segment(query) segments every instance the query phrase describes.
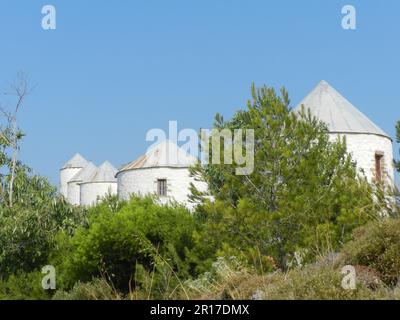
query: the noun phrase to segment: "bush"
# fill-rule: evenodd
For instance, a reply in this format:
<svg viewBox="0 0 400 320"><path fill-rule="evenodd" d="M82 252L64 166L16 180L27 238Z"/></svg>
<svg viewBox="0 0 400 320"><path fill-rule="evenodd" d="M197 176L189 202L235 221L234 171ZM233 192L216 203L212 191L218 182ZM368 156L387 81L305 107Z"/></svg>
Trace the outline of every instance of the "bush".
<svg viewBox="0 0 400 320"><path fill-rule="evenodd" d="M342 258L345 264L349 264L367 266L379 272L382 280L389 285L395 285L399 282L400 270L400 219L388 218L380 221L371 222L365 226L358 229L354 232L353 240L346 244L343 250Z"/></svg>
<svg viewBox="0 0 400 320"><path fill-rule="evenodd" d="M33 272L31 273L20 273L13 275L9 276L7 280L0 281L0 300L46 300L51 298L51 291L47 291L42 288L42 279L44 275L39 272Z"/></svg>
<svg viewBox="0 0 400 320"><path fill-rule="evenodd" d="M120 300L121 296L103 279L97 278L88 283L83 283L79 282L75 284L73 288L69 292L63 291L57 291L51 300Z"/></svg>
<svg viewBox="0 0 400 320"><path fill-rule="evenodd" d="M186 208L178 206L162 206L155 203L151 197L143 199L134 197L127 203L120 207L118 211L114 212L102 204L92 209L88 228L80 227L70 241L64 233L59 235L57 249L52 258L59 275L58 282L63 288L70 289L76 281L89 282L94 277L104 277L108 280L119 290L125 293L131 290L137 290L144 282L137 271L141 270L140 274L150 274L152 291L159 294L175 283L171 280L189 275L190 268L184 261L186 257L186 250L192 246L192 233L194 229L194 220Z"/></svg>

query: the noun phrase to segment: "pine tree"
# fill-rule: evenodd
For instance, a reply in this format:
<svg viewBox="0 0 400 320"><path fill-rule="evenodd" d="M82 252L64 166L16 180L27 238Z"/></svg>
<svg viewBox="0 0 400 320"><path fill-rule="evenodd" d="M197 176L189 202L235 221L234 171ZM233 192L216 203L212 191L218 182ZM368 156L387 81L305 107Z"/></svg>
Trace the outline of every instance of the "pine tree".
<svg viewBox="0 0 400 320"><path fill-rule="evenodd" d="M303 110L301 114L291 113L289 96L285 89L281 89L280 95L272 88L265 87L258 89L252 86L252 101L248 101L247 110L238 111L231 120L224 122L222 117L218 116L215 123L216 129L254 129L255 137L254 172L247 176L239 176L234 173L238 164L197 166L191 170L193 175L201 175L208 182L211 194L216 201L210 202L207 197L203 197L203 204L197 208L197 216L204 226L197 233L199 252L193 254L198 263L208 264L207 255L229 255L241 256L248 261L258 261L262 257L272 256L279 268L285 268L295 253L304 252L305 256L312 257L322 252L334 250L350 236L352 230L369 219L374 213L370 187L365 179L357 176L355 165L347 151L345 142L342 138L333 144L329 139L328 130L325 124L319 121ZM202 195L194 190L194 195L197 200L202 199Z"/></svg>

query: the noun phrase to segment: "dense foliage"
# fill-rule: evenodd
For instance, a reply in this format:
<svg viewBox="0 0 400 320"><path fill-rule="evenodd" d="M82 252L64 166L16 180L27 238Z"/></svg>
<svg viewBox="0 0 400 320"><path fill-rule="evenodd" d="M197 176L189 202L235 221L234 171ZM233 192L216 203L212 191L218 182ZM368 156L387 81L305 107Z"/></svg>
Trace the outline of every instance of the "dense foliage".
<svg viewBox="0 0 400 320"><path fill-rule="evenodd" d="M25 272L30 272L47 264L49 251L54 246L56 233L62 230L71 235L77 226L85 222L85 211L80 209L71 207L58 195L56 188L50 185L47 180L39 176L30 174L30 170L24 166L19 166L16 172L16 176L14 184L14 205L11 207L3 202L0 205L0 270L1 278L6 278L11 274L22 271Z"/></svg>
<svg viewBox="0 0 400 320"><path fill-rule="evenodd" d="M0 300L45 300L50 299L54 292L50 291L45 291L40 284L42 280L43 275L38 271L29 273L22 272L18 272L15 274L10 275L6 281L0 281Z"/></svg>
<svg viewBox="0 0 400 320"><path fill-rule="evenodd" d="M165 206L157 205L152 198L140 198L134 197L129 201L123 204L115 211L111 210L109 206L99 205L91 210L89 227L80 227L71 239L60 236L55 258L55 265L59 266L59 280L64 287L68 288L78 281L89 281L94 277L104 277L110 281L114 287L123 292L127 292L146 285L146 274L152 278L152 290L156 293L162 294L177 282L177 278L187 277L189 273L189 265L183 262L186 257L186 251L192 247L192 235L194 228L194 220L186 208L179 206Z"/></svg>

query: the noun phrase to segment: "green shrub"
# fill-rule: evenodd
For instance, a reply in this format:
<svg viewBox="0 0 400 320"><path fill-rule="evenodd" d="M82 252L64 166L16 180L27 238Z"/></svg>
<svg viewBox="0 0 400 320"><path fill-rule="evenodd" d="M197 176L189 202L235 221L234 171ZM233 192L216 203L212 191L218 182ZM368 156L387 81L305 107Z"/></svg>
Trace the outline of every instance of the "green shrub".
<svg viewBox="0 0 400 320"><path fill-rule="evenodd" d="M130 290L135 290L144 283L137 277L136 270L142 269L150 275L152 280L152 292L162 292L167 287L175 284L171 280L188 275L190 267L184 262L186 255L186 250L192 246L192 234L195 224L193 217L183 206L162 206L155 203L151 197L143 199L134 197L115 212L103 205L92 209L88 228L80 227L70 241L66 235L59 234L57 250L53 255L52 260L58 272L60 284L62 288L70 289L76 281L89 282L94 277L105 277L119 290L126 293Z"/></svg>
<svg viewBox="0 0 400 320"><path fill-rule="evenodd" d="M0 300L46 300L51 298L51 291L47 291L42 288L42 279L44 275L39 272L33 272L31 273L20 273L13 275L9 276L7 280L0 281Z"/></svg>
<svg viewBox="0 0 400 320"><path fill-rule="evenodd" d="M395 219L387 218L383 220L371 222L365 226L358 229L354 232L353 240L346 244L343 250L343 261L347 264L368 266L379 272L382 280L389 285L394 285L398 283L400 274L400 219Z"/></svg>
<svg viewBox="0 0 400 320"><path fill-rule="evenodd" d="M120 300L121 296L103 279L97 278L88 283L84 283L78 282L74 286L69 292L60 290L55 293L52 300Z"/></svg>

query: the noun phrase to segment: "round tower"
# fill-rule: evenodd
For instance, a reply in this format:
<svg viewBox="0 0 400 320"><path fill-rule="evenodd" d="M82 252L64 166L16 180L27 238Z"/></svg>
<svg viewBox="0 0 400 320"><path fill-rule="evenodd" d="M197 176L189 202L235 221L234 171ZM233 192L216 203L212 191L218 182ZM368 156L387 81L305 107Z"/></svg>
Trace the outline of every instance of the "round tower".
<svg viewBox="0 0 400 320"><path fill-rule="evenodd" d="M67 198L68 194L68 183L71 179L73 177L80 171L88 164L88 161L81 156L81 155L77 153L60 169L60 192L64 198Z"/></svg>
<svg viewBox="0 0 400 320"><path fill-rule="evenodd" d="M92 162L90 162L74 176L72 177L68 183L67 201L71 204L74 205L80 205L80 184L84 181L90 180L96 172L97 168Z"/></svg>
<svg viewBox="0 0 400 320"><path fill-rule="evenodd" d="M117 195L117 180L115 176L118 170L107 161L106 161L99 167L91 178L87 180L80 183L80 204L83 206L89 206L94 204L101 198L108 194L113 195Z"/></svg>
<svg viewBox="0 0 400 320"><path fill-rule="evenodd" d="M167 140L151 148L143 155L136 160L123 167L116 175L118 182L118 196L123 199L128 199L132 194L139 195L145 195L152 194L157 196L160 203L166 203L173 200L185 205L189 208L193 208L193 204L189 202L190 184L193 183L200 191L204 191L208 188L205 182L199 181L190 176L189 167L193 165L198 159L188 154L181 148L171 141Z"/></svg>
<svg viewBox="0 0 400 320"><path fill-rule="evenodd" d="M318 85L293 111L297 112L301 111L302 106L314 116L327 124L329 131L330 139L334 141L341 137L345 137L348 151L356 162L360 173L364 174L370 182L377 181L383 182L389 186L394 186L393 146L391 137L381 129L366 116L355 107L345 98L325 81L321 81Z"/></svg>

